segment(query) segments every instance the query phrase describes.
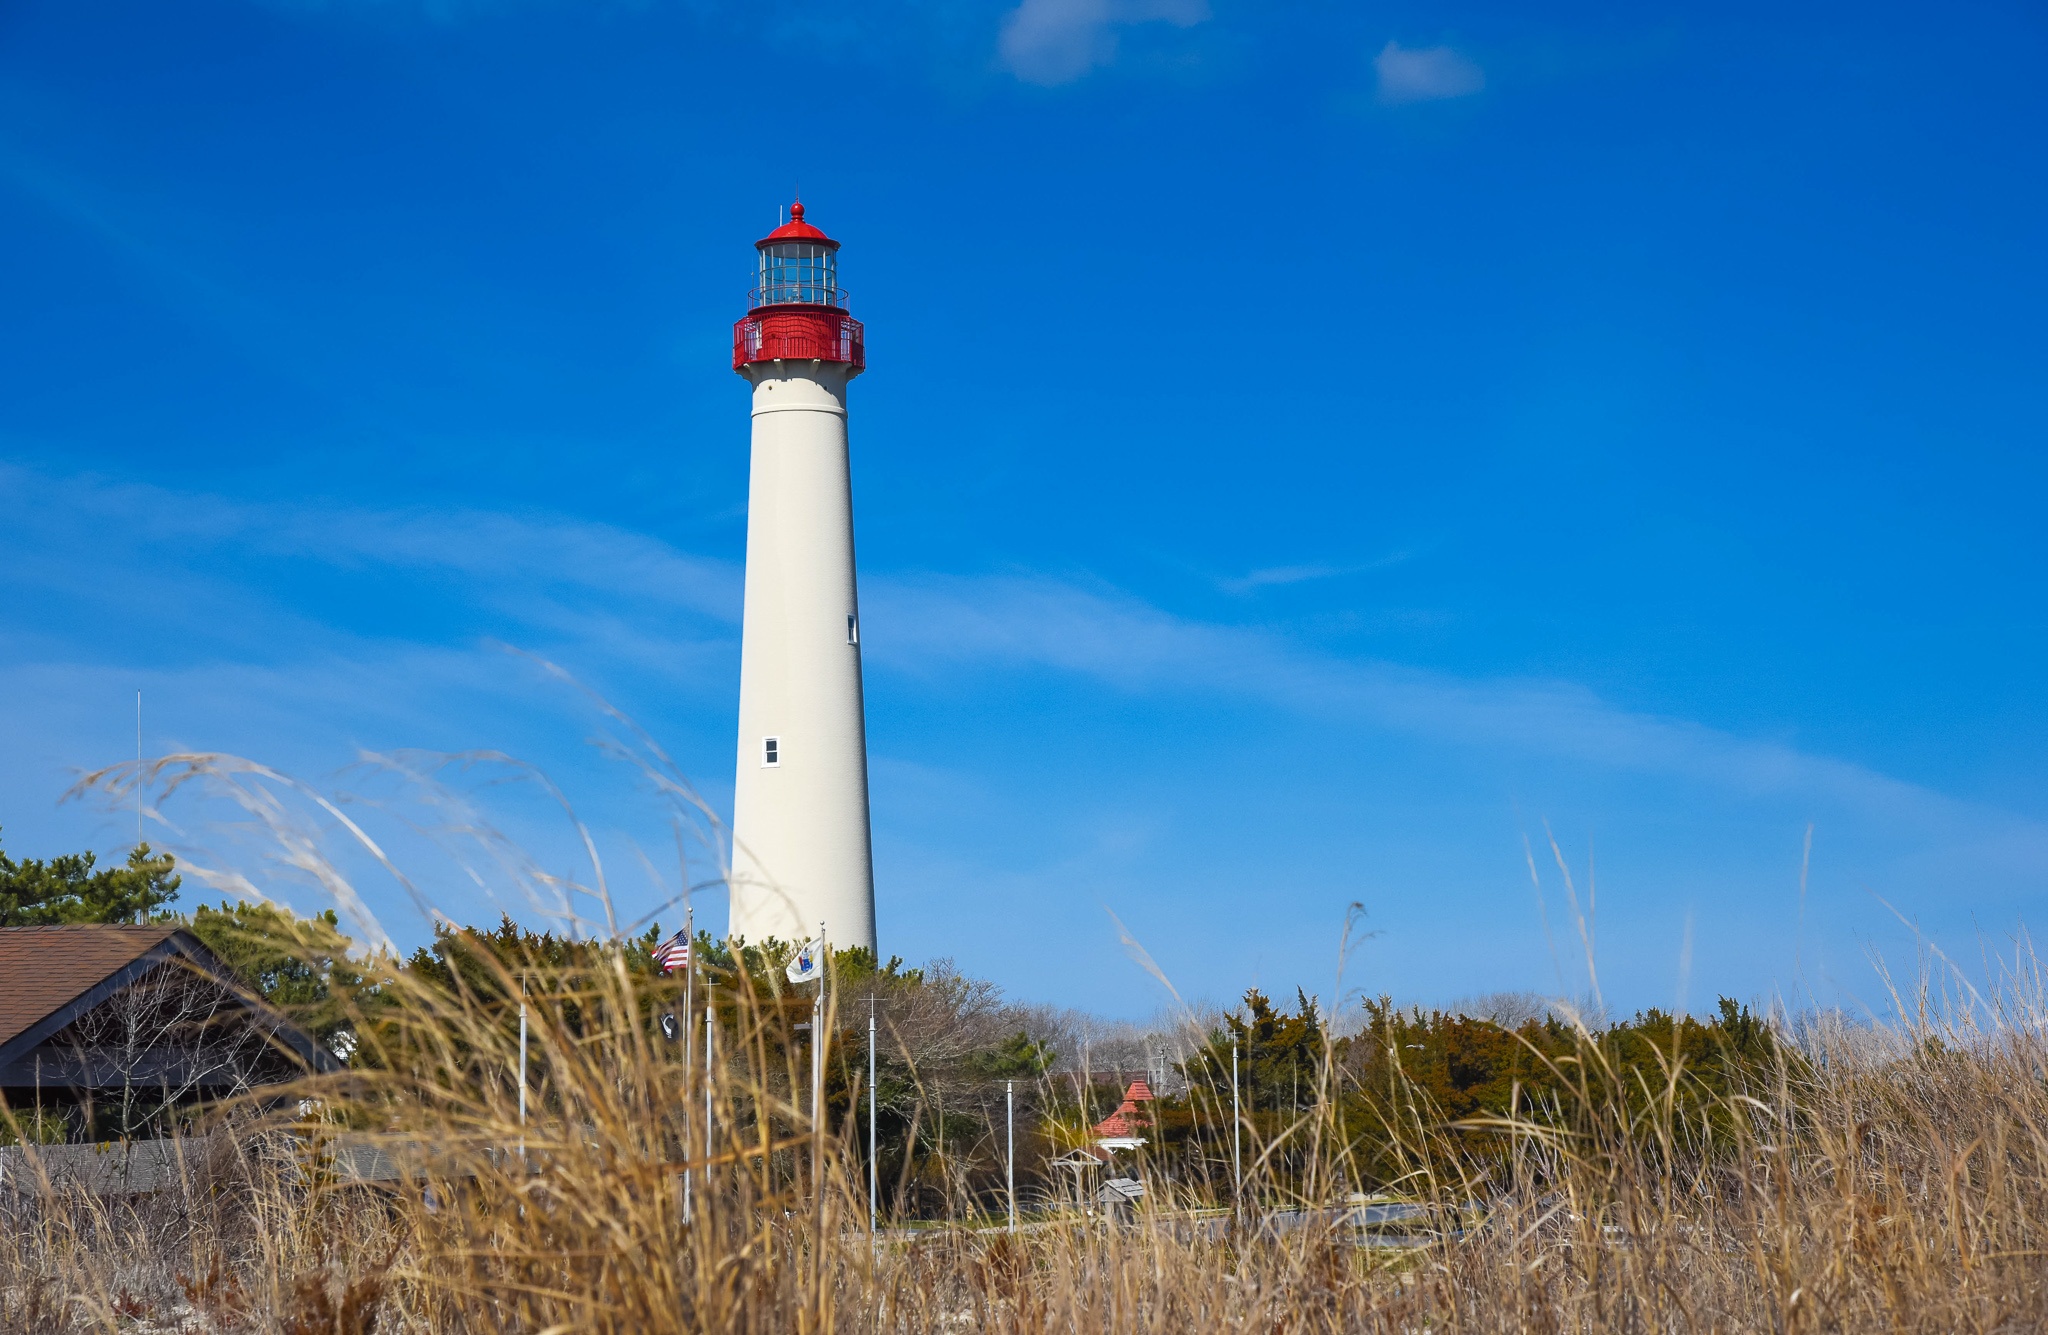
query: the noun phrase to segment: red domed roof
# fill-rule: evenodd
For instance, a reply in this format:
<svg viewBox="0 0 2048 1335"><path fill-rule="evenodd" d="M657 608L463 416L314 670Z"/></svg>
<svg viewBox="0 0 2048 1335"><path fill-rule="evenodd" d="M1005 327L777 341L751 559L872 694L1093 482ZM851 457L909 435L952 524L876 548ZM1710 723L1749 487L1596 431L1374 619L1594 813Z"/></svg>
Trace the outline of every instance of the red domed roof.
<svg viewBox="0 0 2048 1335"><path fill-rule="evenodd" d="M757 248L780 242L799 241L816 242L836 251L839 244L814 226L804 220L804 206L799 202L794 202L790 207L790 220L756 243Z"/></svg>

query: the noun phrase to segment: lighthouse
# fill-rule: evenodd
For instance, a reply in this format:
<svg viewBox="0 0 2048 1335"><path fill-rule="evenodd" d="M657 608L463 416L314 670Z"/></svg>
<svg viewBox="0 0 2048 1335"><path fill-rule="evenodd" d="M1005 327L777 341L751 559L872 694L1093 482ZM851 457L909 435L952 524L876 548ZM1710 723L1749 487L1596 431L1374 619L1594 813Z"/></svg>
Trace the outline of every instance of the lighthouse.
<svg viewBox="0 0 2048 1335"><path fill-rule="evenodd" d="M876 945L858 603L856 587L846 406L848 385L865 367L862 324L850 316L837 273L838 244L805 220L803 204L794 203L786 223L758 242L757 280L747 315L734 326L733 368L752 386L752 425L737 764L730 885L730 933L754 942L809 940L823 926L833 948Z"/></svg>

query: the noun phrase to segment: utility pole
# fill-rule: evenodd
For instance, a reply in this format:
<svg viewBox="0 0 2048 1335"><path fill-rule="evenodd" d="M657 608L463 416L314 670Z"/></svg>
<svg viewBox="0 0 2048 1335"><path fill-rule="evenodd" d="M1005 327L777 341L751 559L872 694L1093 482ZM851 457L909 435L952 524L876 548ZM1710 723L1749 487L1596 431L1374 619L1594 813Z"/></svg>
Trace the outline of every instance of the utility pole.
<svg viewBox="0 0 2048 1335"><path fill-rule="evenodd" d="M1006 1182L1008 1198L1008 1231L1012 1234L1016 1232L1017 1214L1014 1169L1015 1165L1014 1146L1014 1081L1006 1081Z"/></svg>

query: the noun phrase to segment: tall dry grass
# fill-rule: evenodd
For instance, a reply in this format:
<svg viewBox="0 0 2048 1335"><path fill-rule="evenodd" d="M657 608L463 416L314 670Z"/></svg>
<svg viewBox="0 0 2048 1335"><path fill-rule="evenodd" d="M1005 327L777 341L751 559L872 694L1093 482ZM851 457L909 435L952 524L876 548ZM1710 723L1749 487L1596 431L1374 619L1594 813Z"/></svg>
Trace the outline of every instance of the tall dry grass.
<svg viewBox="0 0 2048 1335"><path fill-rule="evenodd" d="M1197 1110L1211 1137L1195 1158L1158 1156L1145 1166L1151 1194L1128 1215L1066 1203L1040 1161L1018 1165L1035 1208L1013 1234L963 1190L940 1219L869 1221L860 1067L838 1068L839 1114L811 1116L804 997L793 997L770 964L741 954L711 992L717 1050L703 1061L700 983L687 1046L661 1035L680 985L629 968L622 948L570 968L488 950L440 980L396 971L374 1012L354 1016L359 1046L351 1070L212 1109L167 1190L123 1197L64 1186L28 1148L0 1191L0 1328L7 1331L546 1332L1135 1332L2020 1331L2048 1326L2048 1065L2037 976L2009 973L1995 993L1941 1006L1928 990L1895 1000L1896 1026L1809 1025L1774 1044L1772 1061L1706 1097L1680 1061L1623 1065L1592 1031L1545 1055L1553 1092L1492 1115L1450 1119L1392 1053L1369 1126L1344 1063L1323 1061L1289 1119L1245 1119L1241 1184L1221 1157L1217 1098ZM1361 1226L1346 1196L1360 1188L1421 1208L1392 1231ZM856 998L831 995L828 1033L841 1031ZM1049 1080L1032 1105L1057 1112L1071 1096ZM522 1068L515 1011L525 996L530 1040Z"/></svg>
<svg viewBox="0 0 2048 1335"><path fill-rule="evenodd" d="M1277 1146L1252 1139L1243 1206L1158 1162L1148 1203L1127 1218L1040 1208L1014 1236L995 1223L868 1229L860 1124L809 1118L806 1055L776 986L725 986L714 993L720 1049L708 1076L652 1023L676 990L619 967L577 974L577 989L498 960L477 987L398 982L401 1003L364 1020L365 1064L343 1076L305 1081L289 1114L226 1108L172 1190L122 1199L15 1182L0 1247L0 1326L8 1330L523 1331L1244 1331L2023 1330L2048 1321L2048 1097L2041 1040L2029 1029L1989 1022L1888 1030L1815 1028L1760 1081L1700 1115L1678 1095L1684 1072L1671 1069L1664 1087L1612 1065L1592 1036L1564 1061L1577 1094L1542 1110L1448 1126L1420 1096L1383 1128L1405 1168L1380 1187L1430 1210L1391 1239L1362 1232L1330 1205L1363 1177L1333 1089L1323 1088L1284 1135L1313 1146L1311 1174L1265 1177ZM528 1116L519 1118L517 1034L505 1006L523 985L529 999Z"/></svg>

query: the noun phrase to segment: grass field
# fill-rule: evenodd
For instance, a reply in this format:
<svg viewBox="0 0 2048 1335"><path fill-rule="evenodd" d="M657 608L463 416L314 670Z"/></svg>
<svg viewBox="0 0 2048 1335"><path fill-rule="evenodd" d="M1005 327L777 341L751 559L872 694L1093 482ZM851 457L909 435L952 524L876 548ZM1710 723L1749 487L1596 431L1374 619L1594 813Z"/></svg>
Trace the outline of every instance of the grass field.
<svg viewBox="0 0 2048 1335"><path fill-rule="evenodd" d="M291 1106L221 1110L175 1184L145 1197L90 1196L13 1169L0 1244L0 1329L39 1330L793 1332L1466 1331L2032 1330L2048 1323L2048 1088L2032 997L1994 998L1970 1008L1978 1023L1810 1031L1745 1084L1704 1099L1680 1064L1656 1080L1617 1065L1592 1033L1549 1058L1564 1094L1514 1115L1445 1120L1416 1081L1394 1086L1396 1116L1360 1129L1336 1064L1288 1125L1248 1124L1242 1193L1163 1157L1145 1167L1152 1194L1128 1217L1089 1216L1041 1194L1015 1236L976 1205L870 1235L858 1118L818 1127L802 1111L808 1080L773 988L727 987L706 1141L703 1075L651 1039L645 981L621 968L584 973L574 994L525 978L533 1004L528 1121L519 1122L516 1039L484 988L410 988L364 1035L372 1050L354 1071L293 1090ZM1371 1246L1335 1204L1363 1186L1432 1208L1391 1245ZM333 1143L383 1145L399 1179L370 1185L331 1168ZM1367 1172L1355 1156L1368 1139L1379 1167ZM509 970L493 980L500 998L521 981Z"/></svg>
<svg viewBox="0 0 2048 1335"><path fill-rule="evenodd" d="M575 943L528 933L444 934L412 961L344 959L333 930L262 912L248 961L303 947L322 1025L346 1028L349 1069L228 1101L156 1128L146 1193L108 1191L109 1172L74 1172L80 1147L37 1148L51 1130L20 1109L0 1116L0 1331L334 1332L1015 1332L1019 1335L1154 1332L2030 1331L2048 1327L2048 999L2024 956L1984 993L1949 971L1891 991L1892 1025L1759 1018L1730 1002L1706 1021L1651 1013L1619 1024L1405 1012L1372 1000L1344 1039L1304 1004L1288 1015L1253 996L1182 1049L1185 1090L1147 1110L1151 1147L1122 1166L1148 1187L1135 1210L1101 1211L1046 1161L1085 1139L1103 1090L995 1002L993 989L942 968L902 971L868 960L828 996L824 1118L811 1116L810 994L792 995L772 953L701 951L687 1044L663 1036L683 986L648 967L647 942ZM869 1228L864 995L887 1017L878 1044L880 1229ZM1020 1071L1019 1230L1007 1230L999 1133L1005 1087ZM1226 1037L1240 1042L1246 1099L1234 1115L1223 1077ZM713 981L714 1057L695 1038ZM267 820L279 807L242 792L241 808Z"/></svg>

